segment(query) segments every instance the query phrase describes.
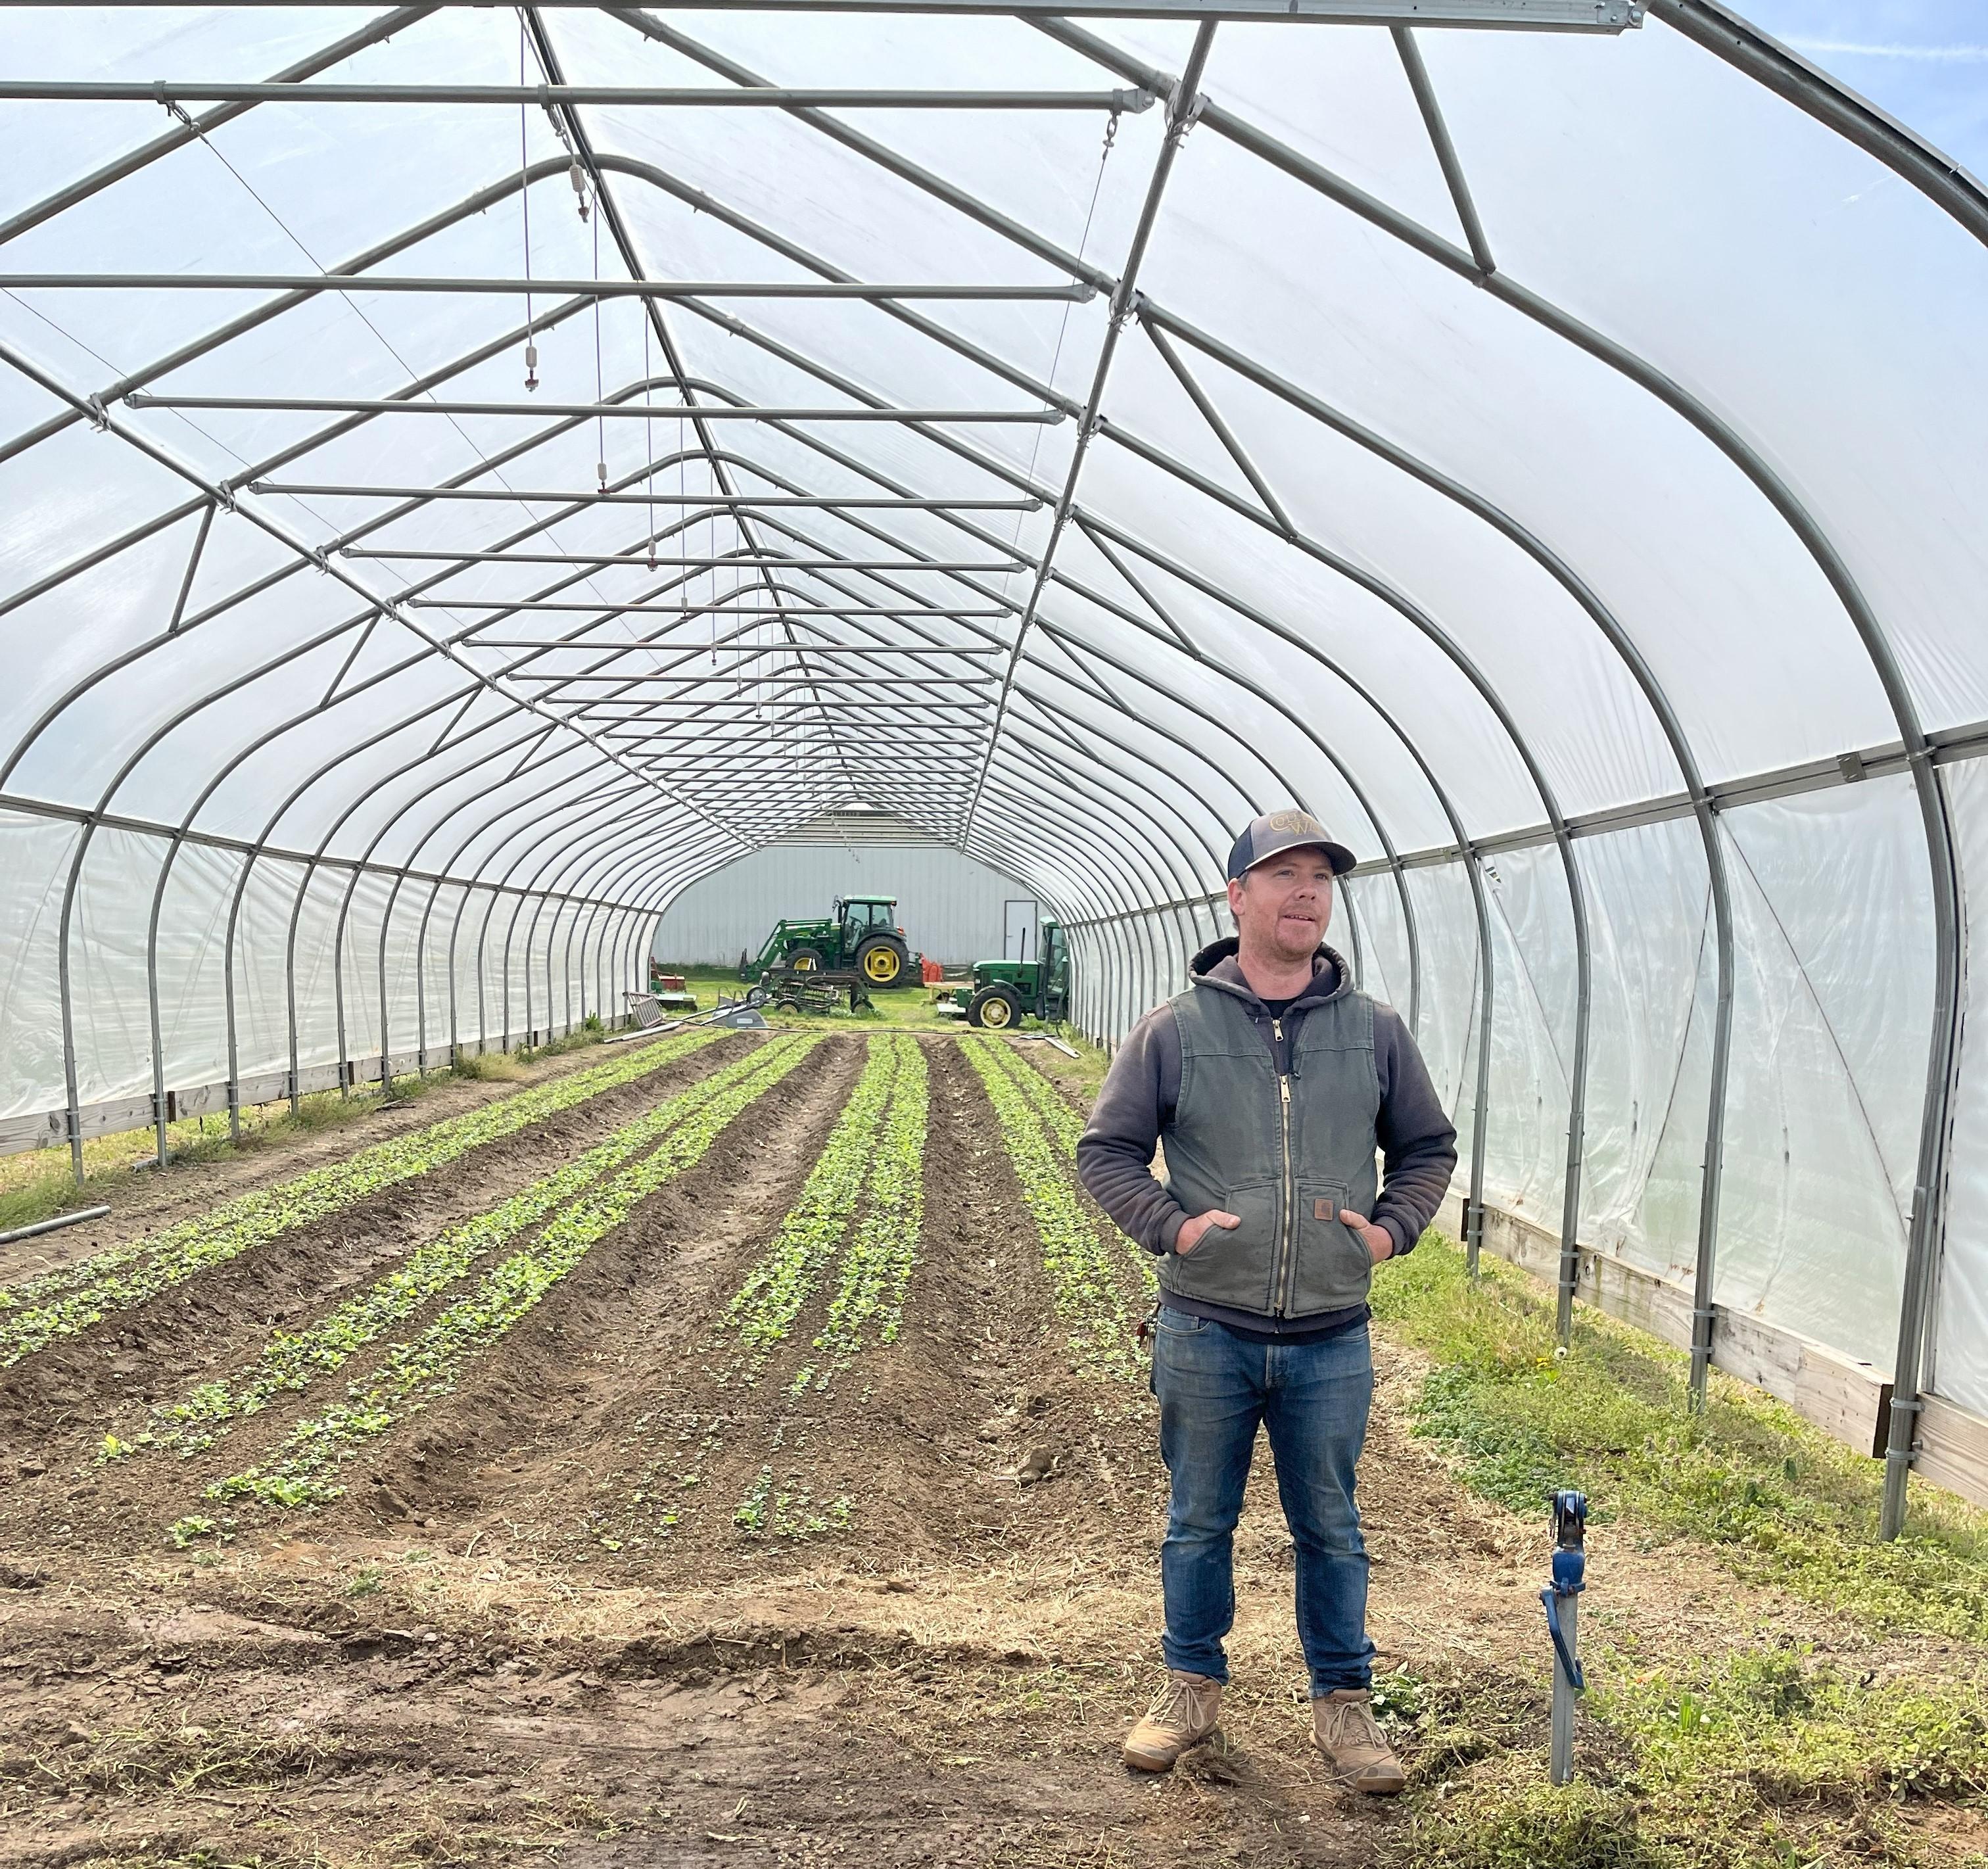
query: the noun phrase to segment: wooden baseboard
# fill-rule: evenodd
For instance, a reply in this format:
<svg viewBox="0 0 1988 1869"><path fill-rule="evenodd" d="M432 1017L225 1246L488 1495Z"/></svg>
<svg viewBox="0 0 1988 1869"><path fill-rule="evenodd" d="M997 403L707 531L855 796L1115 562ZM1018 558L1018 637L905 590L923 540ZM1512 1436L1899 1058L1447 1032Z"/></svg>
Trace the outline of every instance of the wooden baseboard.
<svg viewBox="0 0 1988 1869"><path fill-rule="evenodd" d="M1942 1397L1922 1396L1916 1439L1914 1471L1928 1482L1948 1489L1975 1504L1988 1505L1988 1420Z"/></svg>

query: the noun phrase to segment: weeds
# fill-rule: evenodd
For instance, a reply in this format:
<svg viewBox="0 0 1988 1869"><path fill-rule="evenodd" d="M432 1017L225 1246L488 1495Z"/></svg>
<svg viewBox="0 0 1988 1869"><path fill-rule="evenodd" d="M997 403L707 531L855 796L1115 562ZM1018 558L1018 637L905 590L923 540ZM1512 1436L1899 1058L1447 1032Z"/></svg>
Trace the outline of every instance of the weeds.
<svg viewBox="0 0 1988 1869"><path fill-rule="evenodd" d="M719 1035L698 1033L641 1048L629 1056L482 1107L409 1135L391 1139L276 1186L240 1195L208 1213L38 1276L0 1295L0 1367L8 1367L54 1340L86 1330L111 1313L145 1303L197 1274L392 1185L441 1167L471 1151L651 1073Z"/></svg>
<svg viewBox="0 0 1988 1869"><path fill-rule="evenodd" d="M1902 1677L1877 1683L1790 1647L1748 1648L1670 1669L1646 1668L1634 1654L1598 1645L1588 1655L1595 1688L1584 1707L1590 1729L1578 1751L1577 1782L1558 1790L1544 1783L1544 1696L1512 1692L1495 1678L1432 1685L1407 1675L1381 1678L1376 1691L1398 1701L1394 1722L1406 1736L1421 1807L1385 1860L1444 1869L1798 1869L1849 1858L1902 1866L1921 1863L1903 1813L1932 1798L1974 1803L1988 1791L1988 1713L1978 1681Z"/></svg>
<svg viewBox="0 0 1988 1869"><path fill-rule="evenodd" d="M1851 1670L1787 1641L1653 1666L1635 1647L1591 1638L1579 1782L1557 1791L1543 1784L1543 1711L1501 1712L1494 1694L1428 1729L1413 1761L1429 1798L1390 1858L1432 1869L1794 1869L1852 1859L1898 1866L1928 1863L1905 1813L1930 1799L1976 1805L1988 1796L1988 1705L1977 1666ZM1415 1402L1415 1429L1445 1446L1466 1485L1510 1508L1539 1516L1552 1486L1580 1485L1614 1539L1698 1539L1737 1574L1845 1612L1875 1630L1922 1629L1978 1641L1988 1634L1983 1516L1917 1495L1914 1536L1880 1545L1874 1536L1881 1472L1773 1401L1716 1376L1703 1413L1689 1408L1684 1357L1583 1306L1567 1355L1556 1357L1552 1297L1521 1273L1489 1259L1475 1283L1449 1242L1432 1237L1377 1282L1373 1305L1388 1329L1437 1359Z"/></svg>

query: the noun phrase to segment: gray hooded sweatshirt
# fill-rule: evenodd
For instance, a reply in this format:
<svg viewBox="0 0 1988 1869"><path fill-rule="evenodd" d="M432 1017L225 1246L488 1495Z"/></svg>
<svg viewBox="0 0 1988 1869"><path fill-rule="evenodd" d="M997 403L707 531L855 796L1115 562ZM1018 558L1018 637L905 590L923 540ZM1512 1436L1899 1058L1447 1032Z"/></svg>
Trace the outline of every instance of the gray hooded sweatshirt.
<svg viewBox="0 0 1988 1869"><path fill-rule="evenodd" d="M1414 1041L1395 1009L1354 990L1341 957L1322 947L1308 988L1274 1017L1243 978L1233 937L1208 947L1191 964L1189 988L1141 1020L1114 1058L1076 1154L1080 1180L1128 1236L1158 1256L1163 1303L1234 1327L1274 1336L1316 1333L1364 1320L1372 1259L1361 1235L1337 1219L1342 1207L1366 1215L1391 1235L1397 1256L1411 1249L1445 1196L1456 1164L1456 1134ZM1183 1221L1212 1208L1237 1215L1238 1229L1209 1228L1188 1255L1174 1249ZM1156 1145L1165 1143L1167 1180L1152 1174Z"/></svg>

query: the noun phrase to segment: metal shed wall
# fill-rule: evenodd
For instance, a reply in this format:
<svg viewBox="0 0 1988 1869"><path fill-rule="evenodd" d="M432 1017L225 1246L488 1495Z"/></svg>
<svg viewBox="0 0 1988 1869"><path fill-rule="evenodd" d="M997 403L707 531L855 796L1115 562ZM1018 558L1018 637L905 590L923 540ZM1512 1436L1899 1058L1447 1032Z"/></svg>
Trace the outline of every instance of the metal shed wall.
<svg viewBox="0 0 1988 1869"><path fill-rule="evenodd" d="M970 962L1001 953L1005 901L1036 898L1036 891L943 845L901 820L877 814L832 814L724 867L689 887L671 906L660 922L653 951L662 961L694 964L732 964L746 948L756 951L779 918L823 916L838 894L894 894L911 948L947 964Z"/></svg>

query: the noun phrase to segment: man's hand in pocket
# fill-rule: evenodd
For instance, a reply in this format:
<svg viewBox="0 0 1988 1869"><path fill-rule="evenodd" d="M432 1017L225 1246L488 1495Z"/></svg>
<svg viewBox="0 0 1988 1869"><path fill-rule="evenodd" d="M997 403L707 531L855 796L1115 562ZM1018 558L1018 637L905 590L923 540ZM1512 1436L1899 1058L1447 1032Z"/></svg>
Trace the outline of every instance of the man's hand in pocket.
<svg viewBox="0 0 1988 1869"><path fill-rule="evenodd" d="M1392 1256L1394 1250L1393 1236L1386 1229L1349 1209L1341 1208L1340 1214L1341 1221L1360 1235L1366 1245L1374 1263L1381 1262Z"/></svg>
<svg viewBox="0 0 1988 1869"><path fill-rule="evenodd" d="M1194 1251L1212 1227L1232 1231L1240 1225L1239 1217L1222 1210L1211 1210L1185 1220L1179 1230L1175 1241L1175 1252L1184 1255Z"/></svg>

